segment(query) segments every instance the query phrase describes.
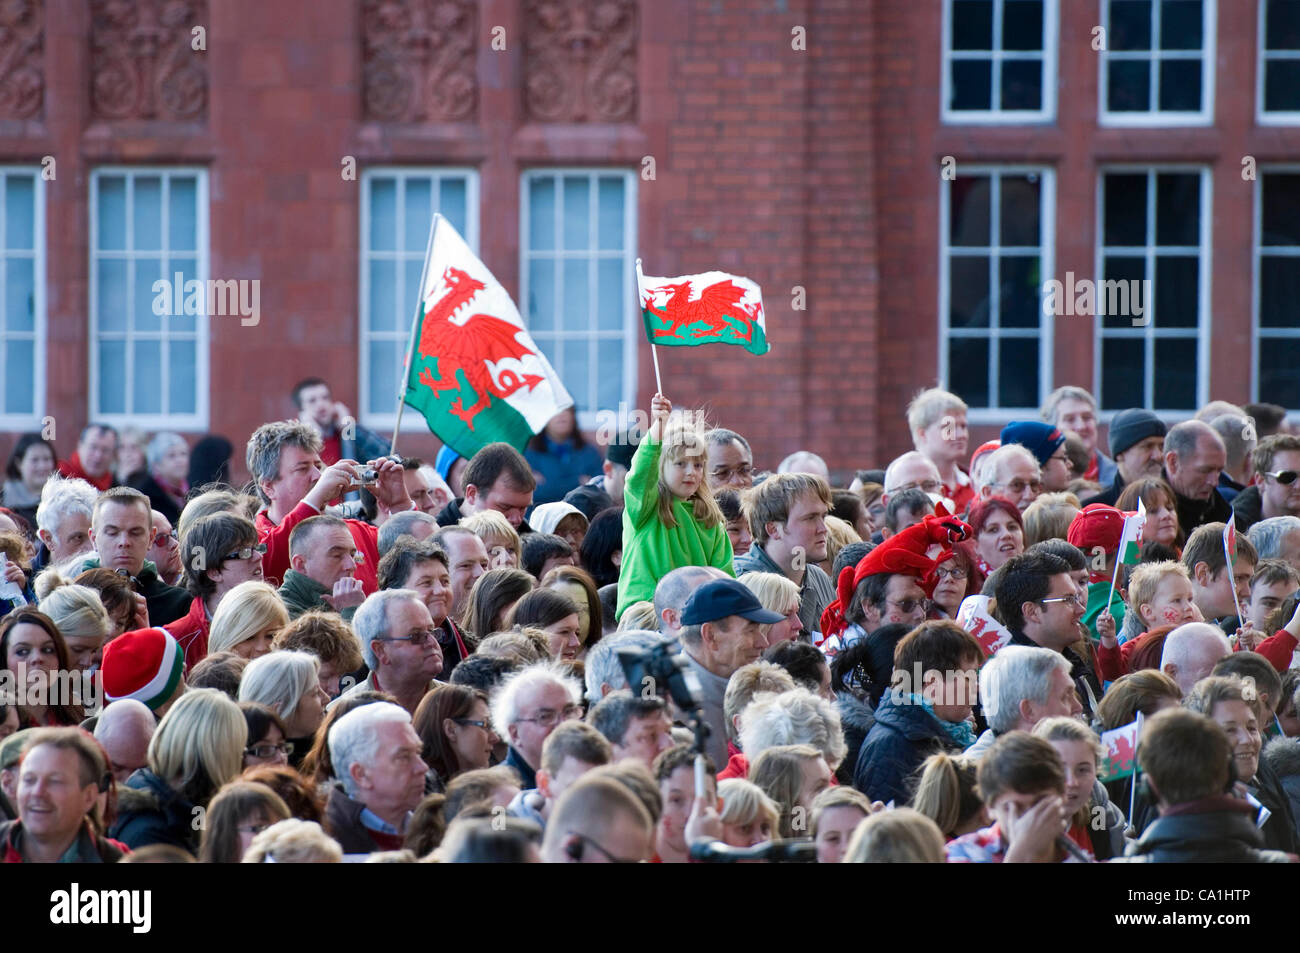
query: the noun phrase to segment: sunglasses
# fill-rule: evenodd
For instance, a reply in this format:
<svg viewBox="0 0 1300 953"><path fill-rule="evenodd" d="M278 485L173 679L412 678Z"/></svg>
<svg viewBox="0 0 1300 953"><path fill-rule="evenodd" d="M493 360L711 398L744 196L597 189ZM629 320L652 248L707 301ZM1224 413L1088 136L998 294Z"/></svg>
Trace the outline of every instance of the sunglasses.
<svg viewBox="0 0 1300 953"><path fill-rule="evenodd" d="M1276 472L1266 472L1265 476L1275 479L1279 484L1286 485L1290 485L1295 482L1300 473L1294 470L1285 470Z"/></svg>

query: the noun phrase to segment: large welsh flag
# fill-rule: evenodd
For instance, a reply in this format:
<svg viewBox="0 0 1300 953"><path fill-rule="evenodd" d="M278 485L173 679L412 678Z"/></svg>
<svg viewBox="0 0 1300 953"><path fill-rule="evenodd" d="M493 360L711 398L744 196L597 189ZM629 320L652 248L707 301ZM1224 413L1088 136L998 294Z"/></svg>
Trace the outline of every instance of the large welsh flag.
<svg viewBox="0 0 1300 953"><path fill-rule="evenodd" d="M432 432L460 455L468 458L489 442L503 441L522 451L527 441L560 411L574 403L552 366L527 332L512 299L448 221L436 214L429 241L404 380L403 401L423 414Z"/></svg>
<svg viewBox="0 0 1300 953"><path fill-rule="evenodd" d="M695 346L714 343L738 345L757 355L766 354L770 348L766 337L765 318L760 287L750 279L717 271L671 278L644 276L637 260L639 300L647 337L653 345L674 346Z"/></svg>

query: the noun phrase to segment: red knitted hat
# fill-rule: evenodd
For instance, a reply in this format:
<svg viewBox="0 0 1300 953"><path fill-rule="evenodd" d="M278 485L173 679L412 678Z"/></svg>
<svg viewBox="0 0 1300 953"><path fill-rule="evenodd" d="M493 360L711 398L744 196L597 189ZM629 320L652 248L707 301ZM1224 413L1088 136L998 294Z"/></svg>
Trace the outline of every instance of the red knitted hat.
<svg viewBox="0 0 1300 953"><path fill-rule="evenodd" d="M1075 515L1068 529L1067 538L1069 543L1090 554L1095 547L1100 547L1108 554L1116 551L1123 533L1124 513L1116 508L1105 504L1095 503L1085 507Z"/></svg>
<svg viewBox="0 0 1300 953"><path fill-rule="evenodd" d="M105 697L108 702L131 698L141 701L153 710L172 697L183 673L184 656L174 638L162 628L149 628L127 632L105 645L103 655L102 672Z"/></svg>

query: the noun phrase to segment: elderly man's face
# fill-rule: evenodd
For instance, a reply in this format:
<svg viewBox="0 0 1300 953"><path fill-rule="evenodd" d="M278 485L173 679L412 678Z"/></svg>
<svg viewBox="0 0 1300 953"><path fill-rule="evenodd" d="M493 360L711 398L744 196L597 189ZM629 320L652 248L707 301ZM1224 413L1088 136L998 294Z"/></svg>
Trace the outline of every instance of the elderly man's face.
<svg viewBox="0 0 1300 953"><path fill-rule="evenodd" d="M943 489L938 469L930 458L919 454L910 455L904 460L895 464L887 475L889 484L885 489L886 497L895 495L907 489L918 488L927 493L941 493Z"/></svg>
<svg viewBox="0 0 1300 953"><path fill-rule="evenodd" d="M400 674L403 680L413 682L431 680L443 671L444 658L428 607L424 603L408 599L401 599L390 604L388 614L389 621L388 640L374 643L381 665ZM422 644L417 644L411 637L422 640Z"/></svg>
<svg viewBox="0 0 1300 953"><path fill-rule="evenodd" d="M733 441L723 444L707 444L707 477L710 487L715 490L730 488L741 490L753 486L753 465L752 454L738 441Z"/></svg>
<svg viewBox="0 0 1300 953"><path fill-rule="evenodd" d="M1000 495L1015 502L1021 513L1043 492L1043 487L1040 468L1029 457L1017 455L1001 462L998 471L994 476L994 483L988 488L991 492L985 495Z"/></svg>
<svg viewBox="0 0 1300 953"><path fill-rule="evenodd" d="M1116 455L1115 460L1120 474L1127 483L1146 477L1160 478L1164 460L1163 451L1164 438L1159 436L1150 436Z"/></svg>
<svg viewBox="0 0 1300 953"><path fill-rule="evenodd" d="M347 527L332 526L317 529L312 535L307 546L301 554L293 559L294 568L325 587L332 587L340 578L355 576L357 553L355 542Z"/></svg>
<svg viewBox="0 0 1300 953"><path fill-rule="evenodd" d="M1181 496L1195 500L1209 500L1217 485L1220 473L1226 465L1226 454L1222 442L1203 435L1197 442L1192 454L1182 457L1172 452L1166 454L1165 463L1170 483Z"/></svg>
<svg viewBox="0 0 1300 953"><path fill-rule="evenodd" d="M767 646L767 640L761 624L738 616L729 616L711 623L706 623L702 637L709 650L712 663L709 668L716 673L728 677L738 669L759 659Z"/></svg>
<svg viewBox="0 0 1300 953"><path fill-rule="evenodd" d="M518 714L514 724L507 726L511 744L531 767L535 769L541 765L541 750L546 739L560 722L581 716L581 710L572 700L567 689L561 683L547 682L521 692L518 702Z"/></svg>
<svg viewBox="0 0 1300 953"><path fill-rule="evenodd" d="M48 532L48 540L43 536L51 553L51 564L57 564L76 555L93 550L90 538L91 519L89 515L73 512L66 515L53 532Z"/></svg>
<svg viewBox="0 0 1300 953"><path fill-rule="evenodd" d="M383 723L375 729L377 745L374 759L369 765L353 765L354 775L359 767L361 776L358 780L358 800L380 816L387 818L399 816L415 809L423 797L427 764L421 759L422 741L410 723Z"/></svg>

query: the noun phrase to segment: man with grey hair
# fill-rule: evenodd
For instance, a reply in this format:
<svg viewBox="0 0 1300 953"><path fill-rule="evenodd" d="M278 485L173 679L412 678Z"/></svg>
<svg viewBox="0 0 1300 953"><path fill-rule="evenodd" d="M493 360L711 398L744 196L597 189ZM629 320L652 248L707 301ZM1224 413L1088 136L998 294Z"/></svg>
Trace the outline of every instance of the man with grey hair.
<svg viewBox="0 0 1300 953"><path fill-rule="evenodd" d="M627 687L626 675L618 653L620 649L644 651L665 638L658 632L639 630L625 630L604 637L588 650L584 663L584 674L587 702L593 706L610 693Z"/></svg>
<svg viewBox="0 0 1300 953"><path fill-rule="evenodd" d="M367 690L384 691L392 694L403 708L412 714L425 694L439 684L435 678L443 669L443 655L438 640L438 630L420 594L410 589L387 589L370 596L356 611L351 623L361 645L363 658L370 672L366 679L345 691L330 707L352 694Z"/></svg>
<svg viewBox="0 0 1300 953"><path fill-rule="evenodd" d="M730 578L723 572L713 567L683 566L671 571L659 580L654 593L653 603L661 634L678 639L682 629L681 614L685 605L696 590L710 580Z"/></svg>
<svg viewBox="0 0 1300 953"><path fill-rule="evenodd" d="M158 722L151 710L142 702L133 698L124 698L107 705L95 720L94 736L106 752L110 763L110 770L119 783L123 783L138 769L147 767L147 751Z"/></svg>
<svg viewBox="0 0 1300 953"><path fill-rule="evenodd" d="M904 453L889 463L885 471L884 491L880 500L887 505L891 496L909 489L920 489L928 495L939 495L944 487L938 469L930 458L918 451L913 450Z"/></svg>
<svg viewBox="0 0 1300 953"><path fill-rule="evenodd" d="M988 454L977 469L975 480L979 495L983 499L995 496L1003 497L1015 503L1022 513L1043 491L1042 474L1037 458L1021 444L1007 444Z"/></svg>
<svg viewBox="0 0 1300 953"><path fill-rule="evenodd" d="M1063 431L1072 432L1080 439L1089 456L1089 466L1078 475L1106 487L1114 481L1117 471L1116 463L1102 452L1098 445L1097 404L1092 394L1082 387L1067 385L1058 388L1049 395L1040 412L1041 419Z"/></svg>
<svg viewBox="0 0 1300 953"><path fill-rule="evenodd" d="M804 688L797 687L789 691L757 693L740 715L740 748L751 767L761 754L769 748L788 745L810 745L820 751L832 775L848 753L838 710L832 703Z"/></svg>
<svg viewBox="0 0 1300 953"><path fill-rule="evenodd" d="M716 492L723 489L745 490L752 486L754 476L752 451L748 442L739 433L723 428L713 428L705 433L705 438L708 470L706 477L711 488Z"/></svg>
<svg viewBox="0 0 1300 953"><path fill-rule="evenodd" d="M379 529L377 536L377 547L381 558L389 551L400 536L408 535L419 541L425 540L438 531L439 527L435 517L426 511L411 511L392 515Z"/></svg>
<svg viewBox="0 0 1300 953"><path fill-rule="evenodd" d="M330 832L348 854L368 854L376 851L401 850L408 819L423 797L427 765L421 758L423 743L411 724L411 715L401 707L387 702L374 702L353 710L333 724L326 739L337 783L330 790L325 813Z"/></svg>
<svg viewBox="0 0 1300 953"><path fill-rule="evenodd" d="M423 462L418 468L419 473L428 491L431 502L436 508L428 511L436 517L437 513L455 498L455 494L443 476L432 466Z"/></svg>
<svg viewBox="0 0 1300 953"><path fill-rule="evenodd" d="M1280 559L1300 571L1300 518L1293 516L1279 516L1262 520L1254 524L1247 535L1251 543L1255 546L1259 560L1270 559Z"/></svg>
<svg viewBox="0 0 1300 953"><path fill-rule="evenodd" d="M547 738L561 722L581 717L581 686L562 667L550 662L541 662L526 667L508 676L491 698L491 717L496 732L509 746L505 764L518 772L523 782L522 790L537 788L536 772L541 766L542 748Z"/></svg>
<svg viewBox="0 0 1300 953"><path fill-rule="evenodd" d="M1209 421L1210 426L1219 436L1225 445L1226 465L1218 480L1219 493L1230 503L1251 482L1253 475L1253 454L1258 441L1253 422L1249 417L1236 412L1222 414Z"/></svg>
<svg viewBox="0 0 1300 953"><path fill-rule="evenodd" d="M129 484L147 495L153 509L161 512L172 523L178 522L187 489L190 455L189 445L183 437L177 433L164 431L156 434L145 447L146 469L143 474L133 479Z"/></svg>
<svg viewBox="0 0 1300 953"><path fill-rule="evenodd" d="M1191 420L1179 423L1169 429L1164 442L1164 479L1174 489L1179 526L1188 535L1199 526L1212 522L1225 522L1233 517L1231 505L1217 491L1219 475L1227 463L1226 449L1217 432L1203 421Z"/></svg>
<svg viewBox="0 0 1300 953"><path fill-rule="evenodd" d="M828 467L823 458L811 451L801 450L786 456L778 465L776 473L781 474L808 474L818 476L829 483L830 477Z"/></svg>
<svg viewBox="0 0 1300 953"><path fill-rule="evenodd" d="M1185 697L1196 683L1211 674L1216 663L1232 652L1231 645L1222 630L1216 626L1201 622L1186 623L1171 631L1165 638L1159 669L1174 679Z"/></svg>
<svg viewBox="0 0 1300 953"><path fill-rule="evenodd" d="M98 493L93 486L81 479L52 477L44 485L36 514L37 534L49 555L44 565L58 565L78 555L94 550L89 535L95 503Z"/></svg>
<svg viewBox="0 0 1300 953"><path fill-rule="evenodd" d="M1000 649L979 672L979 696L989 727L965 753L972 758L980 758L999 736L1013 730L1032 731L1039 721L1054 716L1078 717L1083 710L1071 674L1071 664L1061 653L1040 647L1009 645Z"/></svg>

